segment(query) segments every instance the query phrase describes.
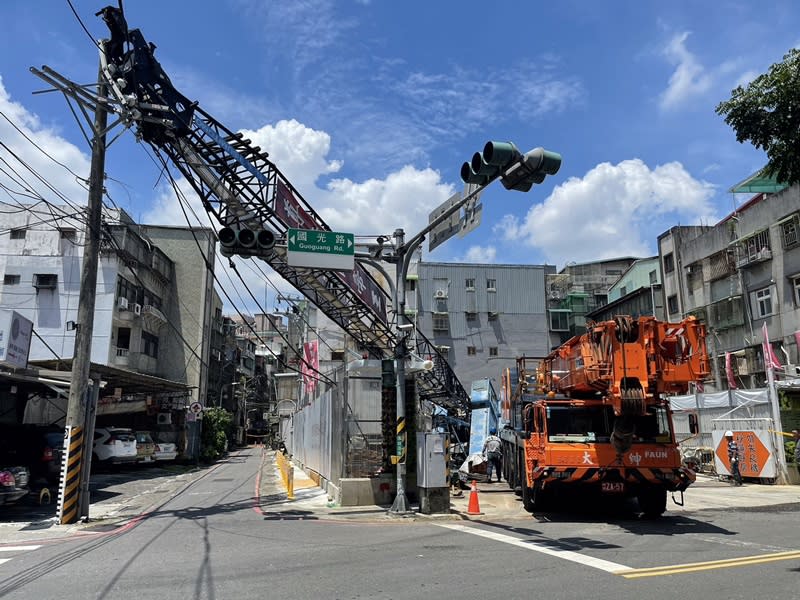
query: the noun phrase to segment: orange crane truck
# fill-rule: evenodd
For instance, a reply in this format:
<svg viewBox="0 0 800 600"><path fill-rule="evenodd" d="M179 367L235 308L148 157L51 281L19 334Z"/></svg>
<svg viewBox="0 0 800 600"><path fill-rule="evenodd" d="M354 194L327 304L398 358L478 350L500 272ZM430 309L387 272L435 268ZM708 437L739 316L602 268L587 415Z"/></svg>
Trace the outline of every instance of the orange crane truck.
<svg viewBox="0 0 800 600"><path fill-rule="evenodd" d="M709 373L704 327L692 316L678 323L663 322L651 317L618 316L608 321L587 324L587 333L570 339L543 359L517 358L516 369L504 369L501 382L504 417L509 424L502 430L504 479L521 495L525 509L529 511L544 509L557 496L594 493L622 498L637 497L641 511L648 516L660 516L666 509L667 492L682 492L679 504L683 504L683 491L695 481L694 472L683 467L674 432L668 395L688 393L689 383L703 380ZM696 419L689 419L692 432L697 432Z"/></svg>

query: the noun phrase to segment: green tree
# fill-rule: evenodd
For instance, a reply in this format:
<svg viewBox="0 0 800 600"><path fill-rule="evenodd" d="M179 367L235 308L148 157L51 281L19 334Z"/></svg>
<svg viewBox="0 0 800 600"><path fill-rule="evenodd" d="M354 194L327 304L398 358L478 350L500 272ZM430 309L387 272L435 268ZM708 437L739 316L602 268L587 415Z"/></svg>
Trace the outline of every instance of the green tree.
<svg viewBox="0 0 800 600"><path fill-rule="evenodd" d="M772 65L767 72L757 77L745 87L739 86L732 91L730 99L719 104L716 108L716 113L724 117L725 122L735 130L737 142L749 141L757 148L765 151L769 160L763 174L776 178L779 182L791 185L800 181L800 147L798 143L800 131L800 50L792 49L784 56L783 61Z"/></svg>
<svg viewBox="0 0 800 600"><path fill-rule="evenodd" d="M228 440L232 430L233 422L232 414L223 408L215 407L204 411L203 416L200 451L200 459L205 462L211 462L220 458L224 455L228 447Z"/></svg>

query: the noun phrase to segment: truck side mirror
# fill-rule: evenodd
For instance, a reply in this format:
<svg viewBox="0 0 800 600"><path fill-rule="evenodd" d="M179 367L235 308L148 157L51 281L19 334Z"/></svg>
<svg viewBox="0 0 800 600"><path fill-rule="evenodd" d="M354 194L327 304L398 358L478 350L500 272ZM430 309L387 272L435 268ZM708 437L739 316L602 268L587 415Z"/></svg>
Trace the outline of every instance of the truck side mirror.
<svg viewBox="0 0 800 600"><path fill-rule="evenodd" d="M699 427L698 422L697 415L693 413L688 414L689 420L689 429L692 434L697 434L699 431Z"/></svg>

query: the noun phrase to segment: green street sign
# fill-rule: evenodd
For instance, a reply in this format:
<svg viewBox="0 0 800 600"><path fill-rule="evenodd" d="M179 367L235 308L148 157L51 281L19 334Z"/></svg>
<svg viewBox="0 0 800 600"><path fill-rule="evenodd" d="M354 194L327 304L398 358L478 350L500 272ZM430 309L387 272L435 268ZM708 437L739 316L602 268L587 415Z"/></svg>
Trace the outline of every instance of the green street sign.
<svg viewBox="0 0 800 600"><path fill-rule="evenodd" d="M338 232L289 228L287 232L287 261L290 266L337 270L353 270L355 249L354 234Z"/></svg>

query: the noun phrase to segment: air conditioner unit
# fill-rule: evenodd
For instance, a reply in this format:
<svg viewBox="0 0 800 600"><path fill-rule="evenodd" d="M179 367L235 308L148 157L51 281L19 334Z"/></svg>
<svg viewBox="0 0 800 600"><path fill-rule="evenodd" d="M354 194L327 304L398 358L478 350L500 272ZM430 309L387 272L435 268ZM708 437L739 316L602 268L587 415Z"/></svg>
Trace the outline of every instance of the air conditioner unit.
<svg viewBox="0 0 800 600"><path fill-rule="evenodd" d="M118 300L118 305L119 309L124 310L128 310L129 302L128 304L128 299L125 297L119 297Z"/></svg>
<svg viewBox="0 0 800 600"><path fill-rule="evenodd" d="M142 305L137 303L135 304L134 305L134 313L137 315L141 315L142 309Z"/></svg>
<svg viewBox="0 0 800 600"><path fill-rule="evenodd" d="M167 425L172 424L171 413L159 413L157 416L157 425Z"/></svg>
<svg viewBox="0 0 800 600"><path fill-rule="evenodd" d="M737 365L737 371L739 375L750 375L749 365L748 361L746 357L736 357Z"/></svg>
<svg viewBox="0 0 800 600"><path fill-rule="evenodd" d="M446 290L445 290L439 289L441 290L436 290L434 294L434 298L438 299L442 299L447 298L447 294Z"/></svg>
<svg viewBox="0 0 800 600"><path fill-rule="evenodd" d="M772 258L772 254L770 249L768 248L764 248L760 250L759 250L757 254L758 259L763 260L771 259Z"/></svg>

